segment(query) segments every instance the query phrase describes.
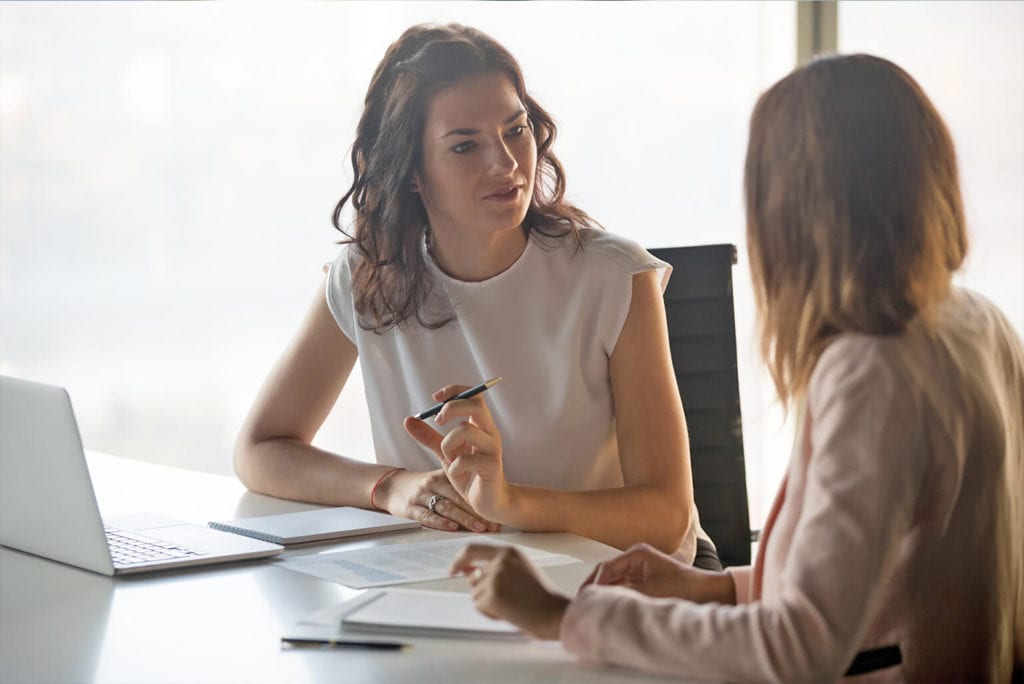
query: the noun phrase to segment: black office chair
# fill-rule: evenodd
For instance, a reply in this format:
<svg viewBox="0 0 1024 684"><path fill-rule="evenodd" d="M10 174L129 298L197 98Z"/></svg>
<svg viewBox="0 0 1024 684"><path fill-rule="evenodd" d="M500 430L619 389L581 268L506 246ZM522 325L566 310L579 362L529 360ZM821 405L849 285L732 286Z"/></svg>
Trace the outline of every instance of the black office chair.
<svg viewBox="0 0 1024 684"><path fill-rule="evenodd" d="M751 543L738 384L736 340L731 269L737 258L736 246L729 244L650 249L653 255L672 265L673 273L664 296L672 359L688 425L694 492L702 526L716 544L721 561L724 566L749 564Z"/></svg>

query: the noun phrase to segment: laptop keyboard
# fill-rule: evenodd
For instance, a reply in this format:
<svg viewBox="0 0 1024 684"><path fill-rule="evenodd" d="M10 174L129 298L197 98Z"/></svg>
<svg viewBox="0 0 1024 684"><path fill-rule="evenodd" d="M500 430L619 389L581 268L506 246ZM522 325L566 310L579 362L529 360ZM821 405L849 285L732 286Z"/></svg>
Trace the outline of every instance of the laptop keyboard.
<svg viewBox="0 0 1024 684"><path fill-rule="evenodd" d="M113 563L117 567L137 565L154 561L186 558L204 555L204 552L194 550L170 543L124 530L110 527L104 527Z"/></svg>

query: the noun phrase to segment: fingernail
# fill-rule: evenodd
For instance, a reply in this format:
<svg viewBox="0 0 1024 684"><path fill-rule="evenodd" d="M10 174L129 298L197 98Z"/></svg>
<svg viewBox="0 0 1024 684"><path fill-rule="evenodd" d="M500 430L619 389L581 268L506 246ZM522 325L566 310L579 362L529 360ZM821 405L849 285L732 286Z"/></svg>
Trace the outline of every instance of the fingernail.
<svg viewBox="0 0 1024 684"><path fill-rule="evenodd" d="M473 525L474 529L478 532L482 532L486 531L486 527L481 523L478 522Z"/></svg>
<svg viewBox="0 0 1024 684"><path fill-rule="evenodd" d="M446 525L448 529L453 530L458 529L458 524L457 524L453 522L450 522Z"/></svg>

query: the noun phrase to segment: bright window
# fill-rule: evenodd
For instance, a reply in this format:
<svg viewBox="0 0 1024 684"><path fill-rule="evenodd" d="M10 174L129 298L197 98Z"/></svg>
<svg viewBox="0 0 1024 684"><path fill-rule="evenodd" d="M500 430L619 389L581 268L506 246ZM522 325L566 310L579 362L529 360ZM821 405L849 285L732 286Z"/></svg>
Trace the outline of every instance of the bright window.
<svg viewBox="0 0 1024 684"><path fill-rule="evenodd" d="M347 154L370 75L386 48L407 26L422 21L460 21L490 32L520 59L529 87L561 125L557 151L567 169L570 197L609 228L651 247L733 241L741 250L735 277L741 384L752 518L759 527L788 456L789 440L753 347L753 313L743 243L742 170L749 114L760 91L789 71L795 60L794 3L248 3L0 4L0 371L69 387L87 446L121 455L226 473L237 428L263 379L295 330L321 281L321 266L337 253L329 213L349 180ZM368 418L357 372L317 439L319 444L355 457L372 458ZM1004 96L998 79L971 84L970 95L932 93L957 130L956 110L977 102L978 93ZM985 214L1002 221L1015 210L1019 256L1019 193L1016 207L984 201ZM1006 167L1020 170L1020 136L1003 153ZM1003 254L986 252L975 244L978 271ZM1019 58L1014 105L1020 122ZM918 75L931 91L927 68ZM969 180L972 189L988 177Z"/></svg>
<svg viewBox="0 0 1024 684"><path fill-rule="evenodd" d="M841 52L866 52L890 59L908 71L921 85L950 127L957 151L971 244L969 256L959 282L987 296L1005 312L1018 331L1024 335L1024 2L840 2L838 41Z"/></svg>

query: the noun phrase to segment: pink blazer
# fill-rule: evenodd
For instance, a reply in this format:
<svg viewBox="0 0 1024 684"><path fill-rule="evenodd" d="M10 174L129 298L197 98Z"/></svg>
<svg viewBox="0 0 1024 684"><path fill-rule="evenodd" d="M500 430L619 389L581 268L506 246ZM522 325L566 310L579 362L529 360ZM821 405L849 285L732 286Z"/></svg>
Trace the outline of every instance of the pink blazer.
<svg viewBox="0 0 1024 684"><path fill-rule="evenodd" d="M698 679L762 681L828 681L840 679L857 653L880 646L899 645L903 663L854 678L858 681L1008 680L1014 667L1024 666L1024 345L998 310L978 295L957 289L930 327L917 320L897 338L846 334L828 346L812 374L790 463L766 524L754 566L731 569L738 605L698 604L676 599L653 599L622 587L588 587L573 601L563 620L561 636L566 649L586 661L611 663Z"/></svg>

